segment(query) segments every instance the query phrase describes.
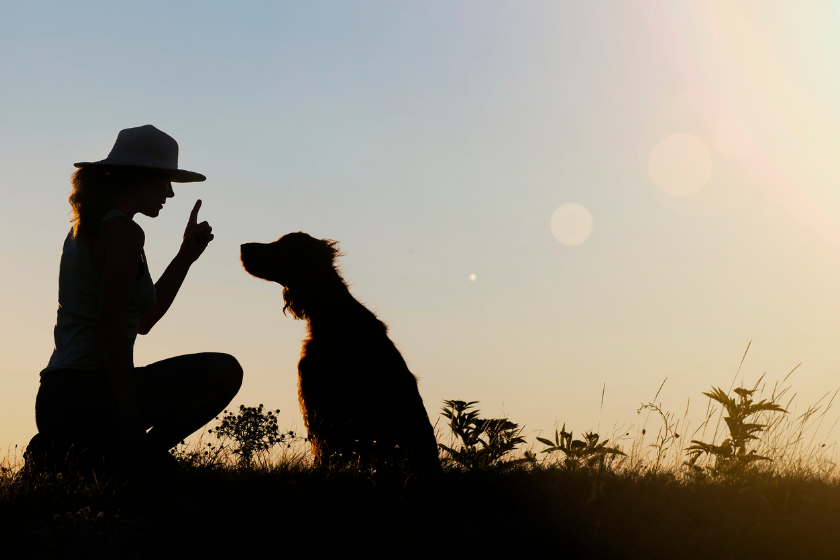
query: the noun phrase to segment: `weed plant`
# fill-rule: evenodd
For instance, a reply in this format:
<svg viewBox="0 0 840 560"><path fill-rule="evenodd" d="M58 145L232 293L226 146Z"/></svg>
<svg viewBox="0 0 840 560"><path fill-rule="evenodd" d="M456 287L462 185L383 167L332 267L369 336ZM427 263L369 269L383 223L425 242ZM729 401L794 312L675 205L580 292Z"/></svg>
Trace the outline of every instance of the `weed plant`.
<svg viewBox="0 0 840 560"><path fill-rule="evenodd" d="M442 415L449 420L449 427L457 443L450 446L439 443L439 447L444 453L442 459L444 466L456 466L470 471L487 469L521 461L505 459L521 444L526 441L521 437L522 429L507 418L491 419L480 419L480 412L476 407L477 401L468 402L457 400L445 400Z"/></svg>
<svg viewBox="0 0 840 560"><path fill-rule="evenodd" d="M769 424L750 422L751 418L761 413L774 412L787 413L787 411L776 403L765 399L755 402L752 397L757 388L750 390L742 388L733 389L738 398L729 397L721 388L715 388L710 392L703 394L721 404L728 415L724 419L729 435L719 446L693 439L688 450L691 457L687 465L698 472L702 470L695 464L701 455L706 454L714 457L714 464L705 468L713 474L718 475L744 471L757 461L773 461L770 457L758 454L755 449L747 449L754 441L758 441L762 432L768 428Z"/></svg>
<svg viewBox="0 0 840 560"><path fill-rule="evenodd" d="M600 437L596 432L585 432L582 440L574 440L571 432L565 432L565 423L560 431L555 430L555 441L540 437L535 438L540 442L547 446L540 452L548 454L559 452L563 454L562 465L568 469L577 469L583 467L591 468L596 467L604 468L606 464L606 458L625 455L618 447L607 447L608 440L599 441Z"/></svg>
<svg viewBox="0 0 840 560"><path fill-rule="evenodd" d="M281 411L263 411L263 404L256 407L246 407L241 405L238 413L224 411L221 419L216 418L219 422L215 428L211 428L207 433L214 434L219 442L219 447L208 444L215 454L226 447L226 443L230 442L230 450L245 467L252 466L255 456L269 452L276 446L284 446L288 449L297 436L292 430L280 434L277 422L277 414Z"/></svg>
<svg viewBox="0 0 840 560"><path fill-rule="evenodd" d="M277 421L278 410L265 410L261 403L256 407L240 406L238 412L224 411L221 417L216 417L216 425L204 431L192 445L182 442L170 451L182 466L192 470L248 473L269 471L281 467L285 469L294 468L298 469L310 466L309 448L305 439L292 430L280 432ZM212 441L205 441L205 436L213 436Z"/></svg>

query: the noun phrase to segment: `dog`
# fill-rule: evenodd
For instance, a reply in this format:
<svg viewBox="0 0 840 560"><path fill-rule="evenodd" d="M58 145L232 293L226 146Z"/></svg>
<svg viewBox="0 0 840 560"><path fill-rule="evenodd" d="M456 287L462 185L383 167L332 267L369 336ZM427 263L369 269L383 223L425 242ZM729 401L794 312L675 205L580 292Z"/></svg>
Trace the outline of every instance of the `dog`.
<svg viewBox="0 0 840 560"><path fill-rule="evenodd" d="M337 241L315 238L301 231L285 235L271 243L246 243L241 246L241 263L250 275L283 285L284 312L307 322L308 336L303 342L298 368L299 403L316 464L348 464L353 461L403 463L415 470L440 470L436 438L418 390L417 381L389 336L387 326L352 296L336 265L340 253Z"/></svg>

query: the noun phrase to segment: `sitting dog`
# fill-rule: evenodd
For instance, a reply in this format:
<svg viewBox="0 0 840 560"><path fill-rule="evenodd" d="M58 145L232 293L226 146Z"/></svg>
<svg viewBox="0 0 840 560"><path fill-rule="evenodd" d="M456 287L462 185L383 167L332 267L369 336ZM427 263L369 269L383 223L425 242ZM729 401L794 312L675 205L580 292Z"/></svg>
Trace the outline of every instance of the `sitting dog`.
<svg viewBox="0 0 840 560"><path fill-rule="evenodd" d="M336 259L340 254L337 241L316 239L302 232L288 234L271 243L246 243L241 246L241 261L248 274L283 285L284 315L288 310L294 318L307 321L308 337L304 340L299 364L299 403L315 459L318 464L344 464L356 460L368 463L382 460L401 463L406 460L414 470L439 470L440 466L435 435L418 390L417 381L387 333L387 326L351 295L336 266Z"/></svg>

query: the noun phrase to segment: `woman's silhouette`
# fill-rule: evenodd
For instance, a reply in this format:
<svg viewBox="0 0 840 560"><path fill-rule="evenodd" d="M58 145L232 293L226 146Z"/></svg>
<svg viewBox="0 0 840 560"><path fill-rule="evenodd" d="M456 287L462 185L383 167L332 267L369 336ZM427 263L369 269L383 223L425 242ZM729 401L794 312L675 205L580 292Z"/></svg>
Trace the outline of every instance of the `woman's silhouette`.
<svg viewBox="0 0 840 560"><path fill-rule="evenodd" d="M236 359L224 353L185 354L138 368L133 363L133 346L137 334L147 334L168 310L189 270L213 238L211 226L197 219L201 201L197 201L188 220L180 250L156 283L152 282L144 251L144 231L132 219L137 213L156 218L167 199L174 196L171 182L205 181L203 174L177 169L178 146L174 139L151 125L121 130L108 158L94 163L75 163L70 200L74 224L65 241L60 265L57 321L54 332L55 347L47 367L41 373L41 382L36 402L36 420L42 445L71 441L77 447L89 445L118 448L123 459L135 463L139 459L166 460L167 451L222 411L236 394L242 382L242 370Z"/></svg>

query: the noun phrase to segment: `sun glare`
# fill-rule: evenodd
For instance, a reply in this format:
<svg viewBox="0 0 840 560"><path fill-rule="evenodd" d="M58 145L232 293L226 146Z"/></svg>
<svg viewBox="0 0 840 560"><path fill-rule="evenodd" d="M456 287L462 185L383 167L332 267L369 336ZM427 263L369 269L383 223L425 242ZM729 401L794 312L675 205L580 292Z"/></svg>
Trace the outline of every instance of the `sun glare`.
<svg viewBox="0 0 840 560"><path fill-rule="evenodd" d="M591 213L582 205L575 203L568 203L562 205L556 209L551 218L550 225L552 233L557 240L563 244L571 246L578 245L584 242L590 237L593 227L593 219Z"/></svg>
<svg viewBox="0 0 840 560"><path fill-rule="evenodd" d="M677 133L666 137L656 144L649 157L649 171L654 184L666 194L676 197L688 197L702 190L710 179L712 168L712 160L709 151L703 142L693 135L684 133Z"/></svg>
<svg viewBox="0 0 840 560"><path fill-rule="evenodd" d="M723 156L729 158L739 158L749 154L752 150L754 145L751 137L739 123L735 119L727 117L720 120L715 124L712 133L712 140L715 150Z"/></svg>

